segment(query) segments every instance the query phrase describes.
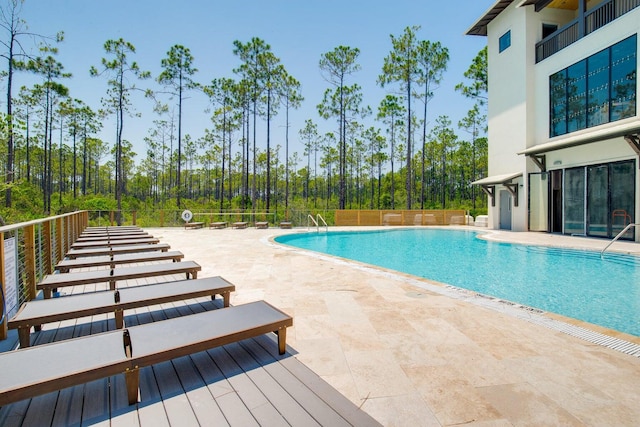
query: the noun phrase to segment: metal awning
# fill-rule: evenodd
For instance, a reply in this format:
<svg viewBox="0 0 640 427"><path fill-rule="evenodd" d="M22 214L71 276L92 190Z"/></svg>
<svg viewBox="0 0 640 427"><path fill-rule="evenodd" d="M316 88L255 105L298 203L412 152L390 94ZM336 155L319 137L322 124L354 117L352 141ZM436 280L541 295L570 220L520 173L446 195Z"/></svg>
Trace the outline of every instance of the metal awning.
<svg viewBox="0 0 640 427"><path fill-rule="evenodd" d="M472 182L472 185L492 185L503 184L510 181L523 175L523 172L515 172L507 174L497 175L488 177Z"/></svg>
<svg viewBox="0 0 640 427"><path fill-rule="evenodd" d="M482 189L491 199L491 205L495 207L495 186L500 185L504 186L511 193L514 198L514 206L518 207L518 184L510 182L514 179L521 177L524 174L521 172L515 172L511 173L491 176L472 182L472 185L479 185Z"/></svg>
<svg viewBox="0 0 640 427"><path fill-rule="evenodd" d="M563 138L559 140L538 145L532 146L516 154L529 156L539 166L542 171L545 171L545 153L607 140L610 139L622 137L627 141L634 152L640 157L640 126L637 121L633 121L624 125L616 127L615 129L608 128L590 132L587 134L577 135ZM640 160L638 165L640 168Z"/></svg>

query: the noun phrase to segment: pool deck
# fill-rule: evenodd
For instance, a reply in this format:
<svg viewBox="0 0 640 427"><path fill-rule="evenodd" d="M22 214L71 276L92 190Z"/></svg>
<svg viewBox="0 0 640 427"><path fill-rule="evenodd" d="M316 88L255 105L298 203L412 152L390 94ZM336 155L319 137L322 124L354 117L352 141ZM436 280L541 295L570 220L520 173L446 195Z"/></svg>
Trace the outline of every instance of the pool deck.
<svg viewBox="0 0 640 427"><path fill-rule="evenodd" d="M432 282L412 276L279 245L271 241L276 235L304 232L308 229L232 229L191 231L164 228L147 230L202 265L202 276L221 275L237 286L231 298L232 305L264 298L293 316L295 324L288 334L288 345L296 351L296 358L385 426L428 426L469 425L477 426L550 425L636 425L640 416L640 358L583 340L466 299L434 292ZM544 234L491 231L486 237L495 240L600 250L607 244L606 240ZM640 254L640 244L617 241L610 250ZM640 343L640 338L594 329ZM194 238L194 233L200 233L203 238Z"/></svg>
<svg viewBox="0 0 640 427"><path fill-rule="evenodd" d="M640 417L640 355L634 356L570 335L531 319L548 319L639 344L640 339L549 314L533 313L483 298L417 277L338 258L284 246L272 242L276 235L307 232L306 228L280 229L221 229L145 228L149 233L183 252L186 259L197 261L202 267L199 277L221 275L235 285L237 290L230 296L232 305L263 299L293 316L295 325L287 331L287 343L292 356L385 426L636 426ZM607 240L562 236L539 233L490 232L485 237L494 240L600 250L607 244ZM640 255L640 243L616 242L610 250Z"/></svg>

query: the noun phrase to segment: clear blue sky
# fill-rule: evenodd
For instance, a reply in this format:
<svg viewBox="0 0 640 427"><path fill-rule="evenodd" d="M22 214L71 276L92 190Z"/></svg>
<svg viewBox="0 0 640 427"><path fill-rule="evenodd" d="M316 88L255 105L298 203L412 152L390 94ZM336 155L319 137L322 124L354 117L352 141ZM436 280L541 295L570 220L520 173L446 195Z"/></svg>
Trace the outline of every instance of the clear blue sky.
<svg viewBox="0 0 640 427"><path fill-rule="evenodd" d="M360 48L361 71L353 75L352 83L358 83L363 88L364 102L375 111L388 89L375 85L384 60L391 48L390 35L401 35L407 26L419 25L418 39L441 43L449 49L450 63L443 81L429 104L429 120L431 125L439 115L448 115L455 126L473 104L453 89L455 85L464 80L463 74L486 41L484 37L463 35L465 31L490 7L494 0L471 0L436 2L425 0L362 1L338 0L270 0L221 1L211 0L109 0L25 0L22 16L33 33L52 35L61 30L65 32L65 41L59 45L59 60L74 77L64 82L70 89L70 96L83 100L94 109L100 108L100 98L106 94L106 79L88 76L91 65L98 66L105 55L103 45L106 40L122 38L136 46L136 54L130 57L155 77L161 72L160 62L172 45L180 44L190 49L198 72L193 79L208 85L214 77L236 77L232 71L240 63L232 51L234 39L244 43L257 36L267 42L290 74L302 83L303 106L290 114L290 150L304 154L297 132L309 117L317 123L322 133L335 130L335 122L319 118L316 107L328 85L319 73L318 62L321 55L340 45ZM137 162L143 158L146 150L143 140L157 115L151 112L151 102L141 97L134 100L141 118L125 118L124 137L133 143ZM211 124L206 108L209 102L202 93L191 92L184 105L183 132L197 140ZM271 142L284 146L284 110L272 122ZM115 123L110 119L98 137L111 143L115 140ZM27 75L18 73L14 87L16 96L20 86L29 82ZM148 80L138 85L161 89L154 81ZM378 126L371 117L363 122L368 126ZM461 138L468 138L464 131L457 131Z"/></svg>

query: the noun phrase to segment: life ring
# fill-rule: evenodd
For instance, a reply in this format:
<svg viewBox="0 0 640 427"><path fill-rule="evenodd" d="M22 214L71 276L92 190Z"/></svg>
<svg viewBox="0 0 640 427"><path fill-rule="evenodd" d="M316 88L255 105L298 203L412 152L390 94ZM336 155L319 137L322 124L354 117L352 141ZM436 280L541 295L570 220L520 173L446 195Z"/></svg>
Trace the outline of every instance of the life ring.
<svg viewBox="0 0 640 427"><path fill-rule="evenodd" d="M193 215L191 211L189 210L184 210L181 215L182 219L186 222L189 222L193 217Z"/></svg>

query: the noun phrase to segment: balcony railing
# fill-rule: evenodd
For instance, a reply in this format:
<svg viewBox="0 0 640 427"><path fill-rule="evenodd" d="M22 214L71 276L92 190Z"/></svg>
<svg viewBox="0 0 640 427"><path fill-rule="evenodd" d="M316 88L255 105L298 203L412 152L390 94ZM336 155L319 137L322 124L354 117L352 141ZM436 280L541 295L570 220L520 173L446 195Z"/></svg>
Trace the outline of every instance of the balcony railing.
<svg viewBox="0 0 640 427"><path fill-rule="evenodd" d="M586 12L584 16L584 20L582 27L579 19L572 21L549 36L540 42L536 44L536 63L537 63L549 57L587 35L597 30L634 9L640 6L640 0L610 0L604 2L593 9Z"/></svg>

